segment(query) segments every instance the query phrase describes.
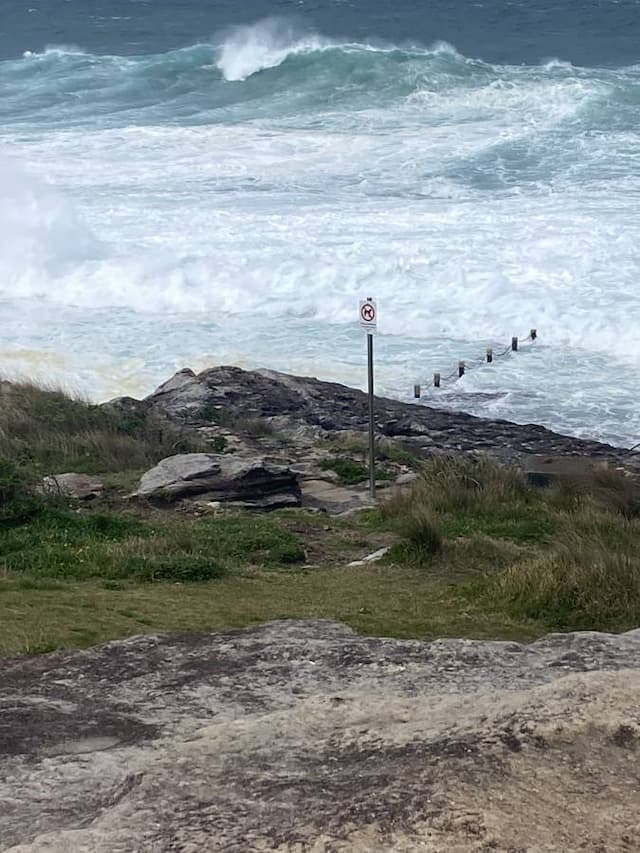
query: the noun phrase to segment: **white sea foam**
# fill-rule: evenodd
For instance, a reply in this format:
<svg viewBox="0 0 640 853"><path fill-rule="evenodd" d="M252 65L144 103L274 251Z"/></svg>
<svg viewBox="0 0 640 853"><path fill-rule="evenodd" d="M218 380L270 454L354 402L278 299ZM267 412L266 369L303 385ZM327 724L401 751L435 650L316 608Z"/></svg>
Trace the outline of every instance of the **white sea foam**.
<svg viewBox="0 0 640 853"><path fill-rule="evenodd" d="M2 238L2 251L0 255L0 278L3 283L0 292L6 295L30 295L32 287L37 292L48 291L52 279L64 274L69 270L75 271L79 262L100 256L100 245L65 198L43 182L26 173L14 160L0 157L0 184L2 191L0 202L0 234Z"/></svg>
<svg viewBox="0 0 640 853"><path fill-rule="evenodd" d="M277 67L290 56L313 50L318 50L331 46L331 41L319 36L300 33L289 21L276 18L271 18L252 25L234 27L229 31L219 49L218 67L227 81L242 81L262 70Z"/></svg>
<svg viewBox="0 0 640 853"><path fill-rule="evenodd" d="M117 126L73 113L62 128L59 113L25 129L19 109L0 134L13 159L0 160L0 302L5 333L3 365L33 373L40 352L44 371L69 371L86 390L103 397L126 390L143 393L177 367L223 361L273 366L360 383L363 342L352 320L357 299L372 292L380 303L379 382L402 397L419 380L536 326L541 347L466 377L458 390L507 392L490 403L466 400L475 411L542 422L572 432L593 433L628 443L640 428L633 379L640 363L636 198L640 188L640 149L633 121L622 123L624 103L608 121L606 111L619 88L637 82L633 70L589 71L561 67L499 68L465 60L447 48L384 57L380 70L371 54L361 84L345 78L342 92L334 91L342 57L331 55L329 95L317 88L319 74L297 73L289 87L266 88L257 107L254 92L211 115L211 121L179 125L170 101L110 110L131 109ZM257 70L272 68L293 52L326 50L323 39L254 29L227 35L218 57L224 76L250 86ZM109 99L122 83L163 68L162 57L109 65ZM171 62L211 91L214 75L200 78L207 51L171 56ZM369 79L382 81L371 95Z"/></svg>
<svg viewBox="0 0 640 853"><path fill-rule="evenodd" d="M217 66L227 81L244 81L258 72L277 67L290 57L317 51L340 50L344 52L387 53L403 51L418 56L443 55L465 60L454 46L445 41L436 41L429 48L411 43L401 47L380 42L374 44L366 42L342 42L300 29L288 19L273 17L254 24L235 27L228 31L218 49Z"/></svg>
<svg viewBox="0 0 640 853"><path fill-rule="evenodd" d="M23 53L23 58L30 59L51 57L76 56L84 56L89 55L85 50L80 47L75 45L57 44L47 45L42 51L25 50Z"/></svg>

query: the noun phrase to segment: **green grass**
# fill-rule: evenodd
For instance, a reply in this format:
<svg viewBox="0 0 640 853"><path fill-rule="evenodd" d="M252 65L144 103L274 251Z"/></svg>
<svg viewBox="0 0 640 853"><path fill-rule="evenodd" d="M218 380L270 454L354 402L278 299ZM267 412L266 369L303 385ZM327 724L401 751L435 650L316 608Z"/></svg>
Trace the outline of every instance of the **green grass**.
<svg viewBox="0 0 640 853"><path fill-rule="evenodd" d="M107 587L99 581L65 582L58 587L48 584L25 589L14 579L0 580L0 652L5 654L25 651L33 653L62 648L82 647L122 636L159 631L195 631L240 628L276 619L303 618L340 620L367 635L432 638L443 636L464 636L525 640L539 636L543 629L532 620L512 618L467 600L454 585L430 581L423 571L387 565L362 568L331 568L294 574L287 572L232 573L215 582L183 585L160 583L144 585L126 583L120 588Z"/></svg>
<svg viewBox="0 0 640 853"><path fill-rule="evenodd" d="M504 572L486 579L479 593L490 598L515 618L522 617L541 620L558 630L620 630L640 626L640 523L611 515L605 518L600 515L591 526L583 519L568 519L552 549L508 568Z"/></svg>
<svg viewBox="0 0 640 853"><path fill-rule="evenodd" d="M368 441L367 436L349 432L345 434L337 433L331 438L321 442L321 446L325 449L333 452L334 456L347 456L363 462L368 458ZM420 466L420 457L415 448L408 449L397 439L380 438L376 443L376 458L378 462L385 463L389 462L413 469Z"/></svg>
<svg viewBox="0 0 640 853"><path fill-rule="evenodd" d="M614 471L595 472L591 482L565 483L547 491L532 489L517 470L501 468L487 461L436 460L427 465L410 493L399 494L381 509L379 523L386 523L403 534L404 544L395 549L394 555L401 555L404 547L406 556L428 571L442 571L452 564L450 545L464 543L468 546L466 595L475 602L501 610L514 619L532 619L552 630L620 630L640 626L640 488L637 482ZM483 568L474 578L470 568L478 560L477 549L480 542L494 551L478 561ZM438 543L438 535L443 536L444 549Z"/></svg>
<svg viewBox="0 0 640 853"><path fill-rule="evenodd" d="M221 576L227 569L255 565L266 567L288 566L303 562L305 555L303 544L297 535L286 530L273 518L234 517L189 519L171 517L143 520L135 517L85 511L81 513L46 507L28 523L8 529L0 537L0 572L46 578L87 579L91 578L156 580L199 581Z"/></svg>
<svg viewBox="0 0 640 853"><path fill-rule="evenodd" d="M362 463L349 458L335 457L331 457L320 461L320 467L322 470L335 472L338 476L341 483L352 485L366 481L369 475L368 468Z"/></svg>
<svg viewBox="0 0 640 853"><path fill-rule="evenodd" d="M320 469L335 472L338 476L341 483L345 485L356 485L369 479L369 467L362 462L346 457L335 456L324 459L320 462ZM376 464L376 480L382 480L391 479L393 475L384 465Z"/></svg>
<svg viewBox="0 0 640 853"><path fill-rule="evenodd" d="M622 630L640 625L640 524L637 483L610 472L595 476L592 483L537 490L528 486L521 473L484 462L439 459L423 465L416 484L385 499L378 509L339 519L297 510L266 515L229 513L197 515L183 507L160 508L102 502L82 509L37 491L33 466L0 461L0 652L38 651L80 646L135 633L163 630L199 630L236 628L282 618L325 618L342 620L363 633L400 637L462 636L528 640L552 630ZM346 565L385 545L392 547L384 562L359 568Z"/></svg>

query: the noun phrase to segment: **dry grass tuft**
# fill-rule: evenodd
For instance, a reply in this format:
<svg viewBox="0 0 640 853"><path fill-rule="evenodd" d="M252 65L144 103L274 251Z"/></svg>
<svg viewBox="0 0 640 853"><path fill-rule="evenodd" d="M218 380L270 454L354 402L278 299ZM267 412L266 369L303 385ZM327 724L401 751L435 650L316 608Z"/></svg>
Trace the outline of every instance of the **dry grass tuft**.
<svg viewBox="0 0 640 853"><path fill-rule="evenodd" d="M568 629L610 630L616 627L624 628L637 625L640 620L640 556L625 549L615 549L597 532L586 535L567 527L562 531L550 552L524 564L516 564L505 571L492 576L489 582L489 590L494 600L503 602L509 612L534 619L540 619L557 628ZM633 533L638 539L640 531L637 527Z"/></svg>
<svg viewBox="0 0 640 853"><path fill-rule="evenodd" d="M170 455L187 450L204 450L204 446L187 437L177 428L153 414L135 410L127 411L93 405L84 400L72 397L59 390L45 389L29 383L0 382L0 457L21 464L27 464L46 474L73 471L84 473L101 473L145 468Z"/></svg>
<svg viewBox="0 0 640 853"><path fill-rule="evenodd" d="M585 501L592 503L602 510L621 515L628 519L640 518L640 483L636 478L626 475L622 472L614 469L594 470L588 481L568 481L561 484L559 491L559 500L578 506Z"/></svg>

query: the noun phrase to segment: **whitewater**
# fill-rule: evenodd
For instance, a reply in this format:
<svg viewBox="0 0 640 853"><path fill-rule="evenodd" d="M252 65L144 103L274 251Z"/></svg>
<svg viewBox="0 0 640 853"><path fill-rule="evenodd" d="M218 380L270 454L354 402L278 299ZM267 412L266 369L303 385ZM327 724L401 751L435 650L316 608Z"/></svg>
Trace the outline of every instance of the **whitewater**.
<svg viewBox="0 0 640 853"><path fill-rule="evenodd" d="M411 400L415 382L423 383L423 401L611 441L627 447L640 440L638 393L640 306L640 65L578 66L555 58L535 64L501 64L463 55L451 44L333 38L282 21L265 21L227 30L190 46L153 53L95 53L79 46L25 47L22 55L0 60L0 372L58 383L97 399L147 392L177 369L223 363L271 367L362 386L366 380L365 343L356 321L357 299L371 295L378 300L377 379L379 392ZM473 363L490 346L497 350L535 326L539 340L437 391L429 387L434 370L448 374L461 358Z"/></svg>

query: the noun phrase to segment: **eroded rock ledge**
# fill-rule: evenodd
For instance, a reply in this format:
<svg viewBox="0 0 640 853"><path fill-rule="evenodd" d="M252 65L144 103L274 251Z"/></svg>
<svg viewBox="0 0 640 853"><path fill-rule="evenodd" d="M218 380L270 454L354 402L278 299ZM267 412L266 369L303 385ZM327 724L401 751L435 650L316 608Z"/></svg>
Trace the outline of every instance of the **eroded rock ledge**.
<svg viewBox="0 0 640 853"><path fill-rule="evenodd" d="M289 851L513 851L634 851L640 849L640 772L636 756L640 738L640 630L617 636L592 633L551 635L527 647L513 643L450 640L427 643L357 637L343 625L327 622L280 622L241 632L132 638L85 651L3 661L0 689L0 849L14 853L89 851L93 853L137 853L276 850Z"/></svg>
<svg viewBox="0 0 640 853"><path fill-rule="evenodd" d="M236 367L221 366L206 370L197 375L190 370L180 371L141 403L127 398L115 402L121 406L138 406L155 409L171 417L193 424L200 424L220 419L240 428L256 420L269 420L276 427L311 437L348 430L365 431L368 421L367 396L360 391L335 383L289 375L270 370L245 371ZM563 436L537 425L518 425L505 421L489 421L469 415L378 397L376 401L377 430L380 436L406 438L435 451L449 452L490 450L508 455L521 453L536 454L588 455L595 458L622 458L624 451L596 442Z"/></svg>

